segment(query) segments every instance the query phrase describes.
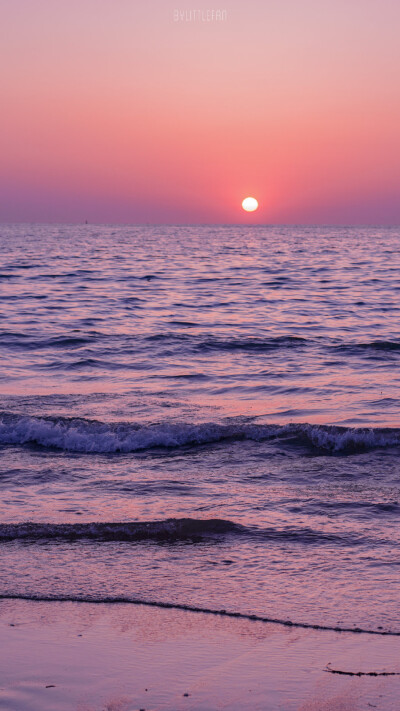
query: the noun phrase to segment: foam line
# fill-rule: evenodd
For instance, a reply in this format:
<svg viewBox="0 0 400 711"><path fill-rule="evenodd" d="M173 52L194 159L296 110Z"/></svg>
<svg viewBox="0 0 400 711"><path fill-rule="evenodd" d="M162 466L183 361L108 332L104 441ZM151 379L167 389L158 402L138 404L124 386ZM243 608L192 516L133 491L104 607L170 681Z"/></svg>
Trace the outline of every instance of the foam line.
<svg viewBox="0 0 400 711"><path fill-rule="evenodd" d="M362 634L380 636L400 636L400 632L388 630L370 630L358 627L344 627L306 623L267 617L261 615L229 611L224 609L215 609L186 604L147 600L145 599L114 596L108 596L101 599L68 595L48 596L44 595L0 594L0 600L23 600L35 602L72 602L90 604L122 604L141 605L165 609L172 609L238 619L242 619L257 622L276 624L281 626L324 631L332 631L340 633Z"/></svg>

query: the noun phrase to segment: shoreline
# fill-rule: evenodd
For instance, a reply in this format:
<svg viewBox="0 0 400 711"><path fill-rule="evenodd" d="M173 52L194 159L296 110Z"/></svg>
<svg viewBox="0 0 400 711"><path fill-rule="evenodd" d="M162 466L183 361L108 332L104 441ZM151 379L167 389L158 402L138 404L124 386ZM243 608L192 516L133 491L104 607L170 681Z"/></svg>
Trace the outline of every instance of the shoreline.
<svg viewBox="0 0 400 711"><path fill-rule="evenodd" d="M60 595L54 596L36 595L26 595L0 594L0 602L6 600L51 603L72 603L98 605L130 605L183 611L250 621L302 629L351 634L357 634L396 637L400 637L400 631L392 630L386 630L382 628L374 629L369 629L358 627L346 627L325 625L274 618L255 614L237 612L224 609L202 607L183 603L147 600L140 598L126 598L122 596L108 596L101 599L85 598L77 596Z"/></svg>
<svg viewBox="0 0 400 711"><path fill-rule="evenodd" d="M124 604L28 601L2 598L0 602L1 656L0 707L10 711L166 711L214 711L218 709L264 711L361 711L371 707L386 711L394 711L400 692L400 677L383 675L400 673L400 641L395 637L306 629L221 614L213 615L184 609ZM363 676L329 673L328 665L335 671L359 673Z"/></svg>

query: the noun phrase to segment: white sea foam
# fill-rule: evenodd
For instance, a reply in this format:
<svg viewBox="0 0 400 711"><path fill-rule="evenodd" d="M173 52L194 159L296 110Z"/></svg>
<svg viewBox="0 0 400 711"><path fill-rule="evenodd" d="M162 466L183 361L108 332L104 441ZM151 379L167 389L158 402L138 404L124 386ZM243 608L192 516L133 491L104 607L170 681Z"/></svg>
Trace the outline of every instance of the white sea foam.
<svg viewBox="0 0 400 711"><path fill-rule="evenodd" d="M92 420L72 418L27 416L2 412L0 416L0 443L4 445L19 445L32 444L74 452L91 453L127 453L155 448L174 448L191 445L211 444L222 441L238 441L242 440L263 441L277 439L282 443L287 441L328 451L342 453L379 447L395 447L400 445L400 430L385 428L349 428L308 424L264 425L239 422L224 424L211 422L198 424L161 422L157 424L141 425L134 423L108 423Z"/></svg>

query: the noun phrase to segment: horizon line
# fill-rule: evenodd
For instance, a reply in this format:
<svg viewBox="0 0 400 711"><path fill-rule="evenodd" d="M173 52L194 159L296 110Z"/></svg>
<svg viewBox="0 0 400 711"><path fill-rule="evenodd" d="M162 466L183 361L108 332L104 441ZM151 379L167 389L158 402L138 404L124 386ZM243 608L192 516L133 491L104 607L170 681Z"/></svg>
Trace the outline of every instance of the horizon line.
<svg viewBox="0 0 400 711"><path fill-rule="evenodd" d="M333 227L339 227L343 228L350 227L400 228L400 223L349 223L345 222L341 223L293 222L271 223L213 222L125 222L65 221L4 221L0 220L0 226L8 225L19 226L27 225L48 226L66 226L68 225L90 227L90 226L145 227L234 227Z"/></svg>

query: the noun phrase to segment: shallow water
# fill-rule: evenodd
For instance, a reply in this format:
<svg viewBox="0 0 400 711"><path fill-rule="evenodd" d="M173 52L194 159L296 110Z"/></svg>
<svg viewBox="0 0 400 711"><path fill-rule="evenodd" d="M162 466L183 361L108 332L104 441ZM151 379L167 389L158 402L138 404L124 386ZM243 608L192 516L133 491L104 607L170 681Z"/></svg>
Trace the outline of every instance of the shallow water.
<svg viewBox="0 0 400 711"><path fill-rule="evenodd" d="M398 608L400 487L399 356L400 229L381 228L24 226L1 226L0 307L0 448L2 594L102 599L114 596L211 607L316 624L400 631Z"/></svg>

